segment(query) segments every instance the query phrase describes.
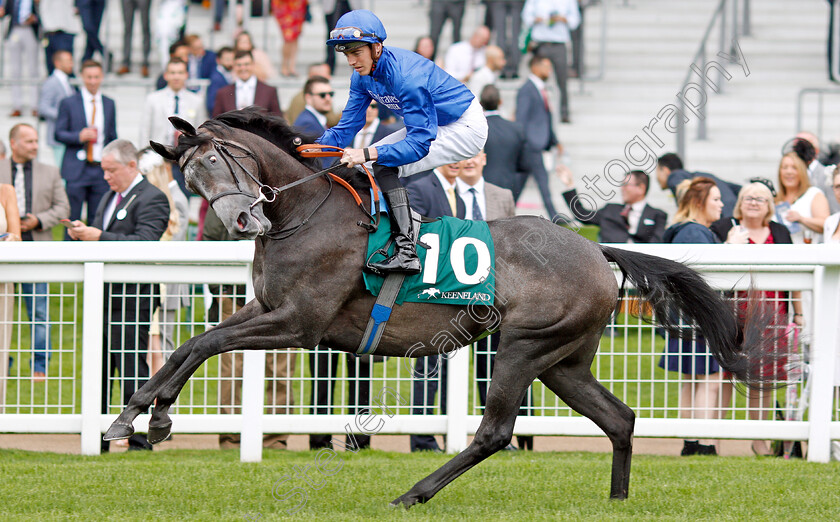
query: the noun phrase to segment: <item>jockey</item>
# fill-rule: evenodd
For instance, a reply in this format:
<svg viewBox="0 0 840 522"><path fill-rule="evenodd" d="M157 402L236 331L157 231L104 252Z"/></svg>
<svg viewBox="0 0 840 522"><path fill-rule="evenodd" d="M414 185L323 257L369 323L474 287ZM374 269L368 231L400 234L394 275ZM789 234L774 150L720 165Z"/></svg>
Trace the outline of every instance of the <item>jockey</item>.
<svg viewBox="0 0 840 522"><path fill-rule="evenodd" d="M347 148L340 161L350 167L372 161L375 178L389 205L395 249L394 255L372 266L383 272L420 273L421 266L412 237L412 223L407 193L397 178L414 174L476 156L487 140L487 123L479 103L466 86L423 57L407 50L382 46L387 36L382 22L369 10L356 10L343 15L330 33L327 44L342 52L353 69L349 99L338 124L320 137L318 143L339 146L350 144L365 122L365 111L373 99L404 117L405 127L364 149Z"/></svg>

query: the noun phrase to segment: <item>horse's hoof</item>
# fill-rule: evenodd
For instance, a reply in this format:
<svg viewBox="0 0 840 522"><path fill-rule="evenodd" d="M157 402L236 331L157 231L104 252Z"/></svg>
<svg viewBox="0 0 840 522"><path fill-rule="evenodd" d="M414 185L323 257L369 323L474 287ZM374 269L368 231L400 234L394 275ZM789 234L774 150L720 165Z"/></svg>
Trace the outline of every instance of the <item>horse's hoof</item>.
<svg viewBox="0 0 840 522"><path fill-rule="evenodd" d="M389 504L390 507L395 508L403 507L407 510L413 505L417 503L417 499L409 499L406 494L396 499Z"/></svg>
<svg viewBox="0 0 840 522"><path fill-rule="evenodd" d="M132 425L124 423L118 421L114 421L103 437L103 441L109 441L129 438L130 436L134 434L134 429Z"/></svg>
<svg viewBox="0 0 840 522"><path fill-rule="evenodd" d="M161 442L165 440L170 436L172 423L171 421L167 423L162 425L156 426L149 425L149 429L147 435L147 441L152 444L156 444Z"/></svg>

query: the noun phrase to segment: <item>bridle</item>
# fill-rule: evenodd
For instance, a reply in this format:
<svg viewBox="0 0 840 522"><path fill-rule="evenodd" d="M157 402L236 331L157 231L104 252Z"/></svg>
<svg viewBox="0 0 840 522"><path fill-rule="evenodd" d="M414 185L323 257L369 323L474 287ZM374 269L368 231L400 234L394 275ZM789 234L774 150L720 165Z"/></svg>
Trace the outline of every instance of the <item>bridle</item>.
<svg viewBox="0 0 840 522"><path fill-rule="evenodd" d="M338 163L300 179L286 184L280 187L272 187L260 181L260 164L253 152L236 143L210 136L209 140L218 156L224 162L234 181L237 190L228 190L216 194L207 201L211 209L214 203L223 197L233 195L242 195L254 200L249 206L249 212L260 203L273 203L280 193L307 182L326 175L328 183L328 190L326 194L310 213L297 225L276 231L269 230L265 235L271 239L280 240L291 236L307 223L311 218L324 204L331 194L334 180L350 191L362 211L370 222L358 221L357 225L372 233L378 228L379 218L379 192L374 180L368 169L364 167L373 188L373 199L375 208L373 213L366 210L356 190L340 177L334 175L331 171L343 165ZM344 153L342 148L313 144L311 145L301 145L296 149L305 157L339 157ZM244 191L231 161L236 164L258 187L258 195ZM250 158L256 166L256 175L243 165L240 159ZM196 146L180 166L183 171L200 147ZM242 155L236 155L231 152L231 148L241 151ZM208 159L212 163L218 161L214 155Z"/></svg>

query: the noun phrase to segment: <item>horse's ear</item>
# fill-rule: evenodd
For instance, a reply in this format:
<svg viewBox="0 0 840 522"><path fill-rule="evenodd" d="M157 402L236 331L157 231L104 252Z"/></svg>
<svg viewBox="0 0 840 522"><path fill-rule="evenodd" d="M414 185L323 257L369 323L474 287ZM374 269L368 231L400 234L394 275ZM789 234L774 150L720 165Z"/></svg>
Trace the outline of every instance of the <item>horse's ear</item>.
<svg viewBox="0 0 840 522"><path fill-rule="evenodd" d="M196 131L192 124L187 121L176 116L170 116L169 119L175 129L179 131L183 134L189 136L196 136Z"/></svg>
<svg viewBox="0 0 840 522"><path fill-rule="evenodd" d="M150 141L150 145L154 151L164 158L171 161L175 161L180 157L176 153L174 147L169 147L153 141Z"/></svg>

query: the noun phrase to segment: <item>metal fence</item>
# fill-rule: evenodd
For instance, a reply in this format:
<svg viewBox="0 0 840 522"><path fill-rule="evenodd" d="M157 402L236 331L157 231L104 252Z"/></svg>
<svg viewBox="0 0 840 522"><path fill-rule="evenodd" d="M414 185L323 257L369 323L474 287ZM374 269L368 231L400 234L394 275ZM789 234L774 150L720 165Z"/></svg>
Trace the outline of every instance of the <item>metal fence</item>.
<svg viewBox="0 0 840 522"><path fill-rule="evenodd" d="M132 387L133 371L147 356L129 348L140 336L158 336L160 360L149 360L153 369L167 355L166 336L176 346L203 332L249 298L253 243L3 243L0 251L0 357L12 357L7 376L0 372L0 388L6 392L0 411L0 433L80 433L83 454L98 454L101 436L122 407L122 392ZM592 368L598 380L637 412L636 436L657 437L808 440L808 459L827 462L831 439L840 439L840 399L834 385L838 341L837 315L840 292L840 251L832 245L748 246L632 245L627 248L692 262L726 298L737 299L752 281L759 290L783 292L774 297L780 317L776 323L791 361L802 360L804 371L783 372L777 377L791 385L761 397L738 393L704 398L712 407L700 408L681 392L699 383L698 378L664 370L659 363L668 340L649 322L627 311L649 318L650 312L630 295L604 336ZM249 462L261 459L262 433L322 433L445 434L448 452L461 451L479 424L490 361L487 342L451 353L446 361L391 358L360 358L321 347L311 350L284 348L267 352L251 351L211 358L191 377L171 411L175 433L242 433L241 458ZM516 435L602 435L596 425L575 413L538 382L531 387L516 424ZM43 378L34 374L36 361L45 348L37 333L39 328L48 330L51 353ZM163 297L157 320L149 334L152 306L143 319L142 296ZM807 323L803 333L789 330L794 304L801 299ZM40 297L46 300L46 316L28 315ZM728 377L720 373L707 382L727 390ZM138 432L144 432L150 416L142 414L135 423ZM113 316L115 306L134 310L117 321ZM111 317L109 328L103 332L103 316ZM105 357L103 343L111 348Z"/></svg>

